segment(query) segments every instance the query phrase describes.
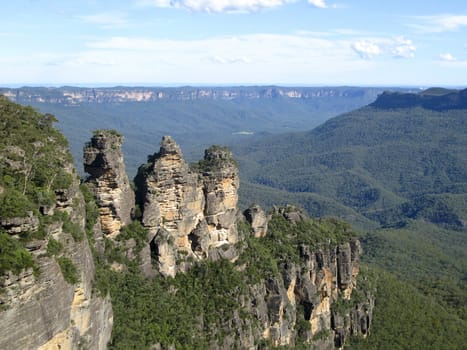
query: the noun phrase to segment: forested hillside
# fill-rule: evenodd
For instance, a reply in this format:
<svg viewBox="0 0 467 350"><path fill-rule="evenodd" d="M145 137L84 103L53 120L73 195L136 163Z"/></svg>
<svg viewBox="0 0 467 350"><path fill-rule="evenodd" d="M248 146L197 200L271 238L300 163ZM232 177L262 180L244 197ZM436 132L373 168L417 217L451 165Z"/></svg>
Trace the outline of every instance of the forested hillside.
<svg viewBox="0 0 467 350"><path fill-rule="evenodd" d="M273 136L235 148L244 175L243 200L269 204L284 201L298 204L306 208L311 215L342 217L350 221L363 232L364 259L373 266L379 266L414 287L413 291L422 295L465 322L467 303L467 229L467 111L464 106L466 90L459 92L437 89L431 89L420 95L396 94L384 94L373 104L330 120L309 132Z"/></svg>

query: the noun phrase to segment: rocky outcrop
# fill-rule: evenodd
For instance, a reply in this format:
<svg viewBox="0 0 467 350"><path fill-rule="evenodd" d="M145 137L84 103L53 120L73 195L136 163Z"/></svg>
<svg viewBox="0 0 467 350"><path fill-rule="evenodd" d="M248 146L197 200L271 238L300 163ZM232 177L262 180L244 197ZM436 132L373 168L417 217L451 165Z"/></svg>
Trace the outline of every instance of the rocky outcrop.
<svg viewBox="0 0 467 350"><path fill-rule="evenodd" d="M268 222L270 218L259 205L253 205L246 209L243 214L251 226L255 237L259 238L266 236L268 226Z"/></svg>
<svg viewBox="0 0 467 350"><path fill-rule="evenodd" d="M114 131L106 130L100 130L95 132L90 142L85 145L84 150L84 167L86 172L90 174L86 181L90 184L94 192L98 207L99 207L101 228L104 234L114 238L119 232L121 228L131 222L134 205L134 193L130 185L125 169L121 147L123 141L123 137Z"/></svg>
<svg viewBox="0 0 467 350"><path fill-rule="evenodd" d="M86 239L75 240L67 230L65 223L55 215L45 221L51 223L41 227L45 233L45 238L28 241L25 246L32 254L38 273L33 273L33 269L24 270L20 273L6 272L0 279L1 288L0 301L3 309L0 313L0 349L74 349L80 346L91 349L105 349L110 337L112 322L112 307L109 299L100 297L92 293L94 274L94 264L90 248ZM71 186L62 190L57 190L56 209L58 213L66 213L73 226L81 231L84 238L84 206L78 183L75 179ZM77 270L77 283L68 283L58 262L60 257L66 257ZM9 233L15 236L38 229L37 225L15 225L16 229ZM48 246L51 239L60 243L63 248L56 256L51 256ZM30 217L8 221L8 227L13 222L31 222ZM17 231L22 227L27 231Z"/></svg>
<svg viewBox="0 0 467 350"><path fill-rule="evenodd" d="M0 349L105 349L110 337L112 322L112 308L109 299L93 293L95 273L94 261L85 231L86 214L84 201L77 173L73 166L66 140L52 125L55 118L49 114L42 115L31 108L18 106L0 97L0 118L3 122L3 132L9 136L0 138L1 181L0 192L0 235L1 239L0 256Z"/></svg>
<svg viewBox="0 0 467 350"><path fill-rule="evenodd" d="M138 189L137 198L142 210L142 223L148 230L151 249L158 263L158 271L165 276L173 276L179 271L185 271L190 265L190 261L211 258L226 257L233 261L237 253L231 248L218 250L219 246L236 244L237 238L236 221L239 181L238 170L229 151L219 147L212 147L205 151L205 159L192 168L186 163L179 147L171 137L165 136L162 141L159 152L151 156L148 163L140 167L135 180Z"/></svg>
<svg viewBox="0 0 467 350"><path fill-rule="evenodd" d="M323 242L317 246L305 244L299 245L299 259L285 259L279 268L279 275L266 277L264 281L250 286L248 293L241 302L243 311L251 316L228 325L237 329L240 337L227 337L223 344L218 345L218 349L239 348L259 349L258 339L262 339L275 347L283 346L294 347L300 344L301 348L320 349L342 348L350 336L368 336L374 305L373 291L363 289L357 282L361 250L359 241L353 237L344 242L338 243ZM272 217L283 216L292 228L308 218L301 212L287 206L286 208L275 208ZM251 213L262 212L261 208L255 206L245 212L251 217L247 221L252 222ZM267 236L260 239L268 239Z"/></svg>

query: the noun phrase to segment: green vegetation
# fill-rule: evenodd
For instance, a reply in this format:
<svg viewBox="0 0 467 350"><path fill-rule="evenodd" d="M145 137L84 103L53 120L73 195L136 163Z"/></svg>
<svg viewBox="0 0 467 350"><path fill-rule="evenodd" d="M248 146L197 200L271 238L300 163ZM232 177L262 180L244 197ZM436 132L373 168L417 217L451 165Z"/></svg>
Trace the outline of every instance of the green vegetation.
<svg viewBox="0 0 467 350"><path fill-rule="evenodd" d="M93 230L96 223L99 217L99 213L97 205L93 194L89 188L87 184L84 183L80 185L80 189L85 201L86 220L85 225L85 229L87 237L91 244L91 248L93 246L94 238L94 234Z"/></svg>
<svg viewBox="0 0 467 350"><path fill-rule="evenodd" d="M143 278L138 270L137 264L131 264L126 272L121 273L113 272L107 267L97 270L96 281L101 291L110 290L114 314L114 326L110 349L149 348L152 344L160 343L164 349L174 344L177 349L200 349L209 348L212 342L222 342L226 336L239 337L235 330L230 324L237 314L245 322L256 322L254 318L239 301L248 296L251 286L268 278L281 278L281 270L284 263L293 261L298 263L299 245L307 244L313 247L321 246L320 240L337 243L349 239L353 235L348 225L332 219L306 220L292 224L279 215L275 215L271 223L271 234L261 239L251 237L251 227L245 223L239 224L239 233L247 238L242 247L237 247L243 251L234 265L226 260L197 262L187 273L177 274L175 278L156 277L151 279ZM127 226L123 235L118 236L120 241L139 237L143 233L137 224ZM296 325L297 331L304 332L310 323L303 320ZM109 262L115 259L115 255L108 255ZM107 253L116 254L113 249Z"/></svg>
<svg viewBox="0 0 467 350"><path fill-rule="evenodd" d="M75 284L79 282L79 278L78 271L76 267L70 258L63 256L59 257L56 257L56 260L60 267L63 276L66 282L70 283L71 284Z"/></svg>
<svg viewBox="0 0 467 350"><path fill-rule="evenodd" d="M71 220L66 213L63 213L63 227L62 227L64 232L70 234L76 242L80 241L84 238L84 234L82 229L81 229L79 225L71 221Z"/></svg>
<svg viewBox="0 0 467 350"><path fill-rule="evenodd" d="M49 205L53 202L55 197L54 190L66 188L71 185L71 176L65 169L63 164L72 160L67 148L67 142L63 135L53 128L52 123L56 121L55 117L50 114L40 114L30 107L22 107L9 101L0 95L0 152L2 156L2 164L0 168L0 185L4 190L0 197L0 216L5 217L26 216L27 212Z"/></svg>
<svg viewBox="0 0 467 350"><path fill-rule="evenodd" d="M115 136L121 138L122 136L117 130L113 129L96 129L98 130L94 130L93 133L94 136L101 135L110 135Z"/></svg>
<svg viewBox="0 0 467 350"><path fill-rule="evenodd" d="M300 263L300 247L304 246L308 246L312 248L318 248L332 244L339 244L355 236L348 224L331 218L327 219L308 219L292 224L281 215L276 214L272 218L268 226L268 233L265 237L260 239L245 235L246 244L248 248L240 258L238 264L246 264L246 274L253 284L262 280L266 277L271 277L279 275L283 264L287 262ZM241 227L240 232L245 232L247 227Z"/></svg>
<svg viewBox="0 0 467 350"><path fill-rule="evenodd" d="M131 239L134 239L136 243L136 252L139 253L143 247L147 244L147 234L148 234L146 230L139 221L133 221L132 223L122 228L119 235L117 237L117 241L123 241Z"/></svg>
<svg viewBox="0 0 467 350"><path fill-rule="evenodd" d="M63 244L56 240L52 237L50 237L48 241L47 248L47 254L50 256L58 256L63 250Z"/></svg>
<svg viewBox="0 0 467 350"><path fill-rule="evenodd" d="M56 193L69 188L72 182L72 176L68 168L72 161L67 142L63 135L52 126L58 120L50 114L41 114L30 107L25 107L15 104L0 95L0 219L14 218L18 221L33 222L39 222L39 227L27 232L11 236L5 232L0 232L0 273L10 270L17 273L26 268L34 268L34 275L37 276L39 272L37 262L25 247L28 242L33 239L47 239L47 256L54 256L59 265L66 281L70 283L77 283L79 279L77 270L69 257L65 256L66 250L63 243L47 235L49 225L56 224L61 224L64 232L71 235L76 242L84 237L79 225L75 224L65 212L55 209L54 214L50 216L50 210L56 203Z"/></svg>
<svg viewBox="0 0 467 350"><path fill-rule="evenodd" d="M437 349L441 350L448 349L461 349L465 347L467 338L465 332L467 328L467 322L440 305L434 298L424 295L408 283L404 282L388 273L379 269L374 271L377 275L377 292L371 334L367 339L354 339L347 348L354 350L361 349Z"/></svg>
<svg viewBox="0 0 467 350"><path fill-rule="evenodd" d="M4 218L25 217L29 214L27 213L35 211L35 207L30 199L25 195L18 191L14 189L10 189L6 191L6 193L0 196L0 217Z"/></svg>
<svg viewBox="0 0 467 350"><path fill-rule="evenodd" d="M21 244L18 240L12 237L8 234L0 230L0 275L8 271L12 271L15 273L19 273L22 269L33 268L35 265L33 259L31 255Z"/></svg>
<svg viewBox="0 0 467 350"><path fill-rule="evenodd" d="M232 153L228 147L216 145L212 145L205 152L205 158L195 163L191 164L191 166L195 171L202 172L208 172L217 170L225 164L226 162L238 167L237 161L233 158ZM221 153L224 156L219 157Z"/></svg>
<svg viewBox="0 0 467 350"><path fill-rule="evenodd" d="M443 110L426 109L418 107L393 109L373 107L364 108L332 119L310 132L267 137L260 141L233 148L242 170L241 200L244 207L253 201L267 206L285 202L301 205L313 216L335 216L345 219L364 232L362 239L364 254L362 259L371 265L392 273L417 302L427 303L444 315L449 314L463 325L467 320L467 239L465 223L467 218L467 129L465 109ZM417 332L438 332L445 338L449 338L449 329L436 326L437 331L433 331L431 320L424 325L413 321L420 309L410 309L413 315L401 318L398 324L410 333L417 323ZM402 312L400 307L388 303L382 308L379 303L375 312L385 313ZM454 335L447 348L462 348L459 337ZM448 95L451 91L432 90L426 94L435 96ZM375 323L370 340L378 338ZM427 344L415 348L436 348L440 346ZM395 348L405 348L403 339ZM370 348L383 348L383 342ZM408 345L417 343L406 339Z"/></svg>

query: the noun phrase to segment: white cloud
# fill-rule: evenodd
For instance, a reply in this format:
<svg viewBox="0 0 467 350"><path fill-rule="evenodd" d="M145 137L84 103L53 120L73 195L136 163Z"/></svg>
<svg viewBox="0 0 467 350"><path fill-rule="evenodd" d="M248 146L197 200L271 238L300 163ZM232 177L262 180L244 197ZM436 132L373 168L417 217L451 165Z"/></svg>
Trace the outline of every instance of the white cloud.
<svg viewBox="0 0 467 350"><path fill-rule="evenodd" d="M362 58L367 60L384 55L390 55L395 58L414 58L416 50L416 48L411 40L401 36L400 37L390 38L382 38L362 39L357 41L352 44L352 49Z"/></svg>
<svg viewBox="0 0 467 350"><path fill-rule="evenodd" d="M440 60L445 61L450 61L450 62L458 60L451 54L449 53L444 53L439 55Z"/></svg>
<svg viewBox="0 0 467 350"><path fill-rule="evenodd" d="M382 50L379 45L373 42L366 40L360 40L352 44L352 48L361 58L366 59L370 59L381 54Z"/></svg>
<svg viewBox="0 0 467 350"><path fill-rule="evenodd" d="M467 27L467 15L451 15L447 14L445 15L429 16L425 16L415 17L415 19L421 21L421 23L417 23L410 26L417 28L423 32L443 32L458 31L463 27Z"/></svg>
<svg viewBox="0 0 467 350"><path fill-rule="evenodd" d="M118 27L126 24L127 20L125 15L121 13L100 13L98 14L78 16L77 18L87 23L96 24L101 26L110 28L114 27Z"/></svg>
<svg viewBox="0 0 467 350"><path fill-rule="evenodd" d="M412 41L403 37L396 37L392 45L391 52L395 58L413 58L415 55L416 48L413 44Z"/></svg>
<svg viewBox="0 0 467 350"><path fill-rule="evenodd" d="M308 0L308 3L318 8L326 8L328 7L324 0Z"/></svg>
<svg viewBox="0 0 467 350"><path fill-rule="evenodd" d="M267 8L272 8L282 6L289 3L295 2L297 0L145 0L141 3L158 7L168 7L185 9L190 11L199 12L215 13L228 12L252 12Z"/></svg>
<svg viewBox="0 0 467 350"><path fill-rule="evenodd" d="M306 82L333 81L337 84L344 83L344 72L358 73L363 69L370 69L373 64L356 59L350 48L351 43L346 40L338 40L302 33L298 35L260 34L251 34L235 36L222 36L193 40L166 40L148 37L118 37L88 42L87 47L91 54L81 55L72 62L100 62L106 57L111 57L113 66L99 66L103 70L98 72L99 76L107 74L111 70L115 73L109 77L118 81L159 82L173 82L212 83L218 81L233 83L250 83L263 84L287 82L302 83ZM93 80L108 81L108 79L93 77ZM98 70L96 65L90 67L90 71ZM80 71L87 72L87 66L83 66Z"/></svg>

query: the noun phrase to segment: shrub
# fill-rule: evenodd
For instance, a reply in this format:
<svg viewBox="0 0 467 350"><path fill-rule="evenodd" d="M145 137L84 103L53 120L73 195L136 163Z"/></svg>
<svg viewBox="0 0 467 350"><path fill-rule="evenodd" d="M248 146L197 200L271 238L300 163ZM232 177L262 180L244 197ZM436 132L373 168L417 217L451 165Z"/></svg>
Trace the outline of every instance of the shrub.
<svg viewBox="0 0 467 350"><path fill-rule="evenodd" d="M0 232L0 275L7 271L13 271L14 273L18 273L22 270L28 268L34 267L34 262L31 254L25 248L21 246L20 242L5 232Z"/></svg>
<svg viewBox="0 0 467 350"><path fill-rule="evenodd" d="M74 284L79 282L79 278L77 269L70 258L66 257L57 257L56 260L60 267L63 276L66 282L71 283L69 284Z"/></svg>

